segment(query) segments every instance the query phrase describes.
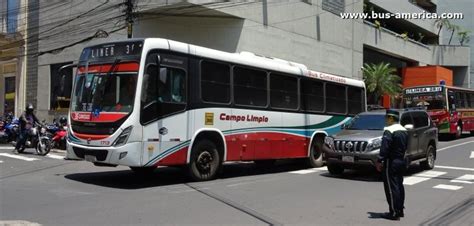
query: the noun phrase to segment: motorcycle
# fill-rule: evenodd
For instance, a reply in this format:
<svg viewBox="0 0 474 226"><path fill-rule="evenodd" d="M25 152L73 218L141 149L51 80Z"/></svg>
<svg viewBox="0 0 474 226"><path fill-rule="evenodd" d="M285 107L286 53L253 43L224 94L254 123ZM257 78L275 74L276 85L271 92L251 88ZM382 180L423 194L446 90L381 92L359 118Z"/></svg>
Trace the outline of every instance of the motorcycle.
<svg viewBox="0 0 474 226"><path fill-rule="evenodd" d="M8 136L6 132L5 133L6 128L5 130L6 119L5 121L1 116L0 118L0 143L4 143L8 142Z"/></svg>
<svg viewBox="0 0 474 226"><path fill-rule="evenodd" d="M65 123L60 123L55 120L54 119L53 124L52 124L48 126L48 131L54 136L51 138L52 142L52 146L59 149L66 150L66 142L67 128L67 124Z"/></svg>
<svg viewBox="0 0 474 226"><path fill-rule="evenodd" d="M4 131L6 135L7 142L16 142L17 137L19 134L19 119L17 118L7 118L7 119L4 124Z"/></svg>
<svg viewBox="0 0 474 226"><path fill-rule="evenodd" d="M47 155L50 151L52 147L51 137L50 139L51 134L48 133L46 128L45 126L37 125L29 130L25 144L20 146L18 150L19 153L23 153L26 148L35 148L37 154L42 156Z"/></svg>

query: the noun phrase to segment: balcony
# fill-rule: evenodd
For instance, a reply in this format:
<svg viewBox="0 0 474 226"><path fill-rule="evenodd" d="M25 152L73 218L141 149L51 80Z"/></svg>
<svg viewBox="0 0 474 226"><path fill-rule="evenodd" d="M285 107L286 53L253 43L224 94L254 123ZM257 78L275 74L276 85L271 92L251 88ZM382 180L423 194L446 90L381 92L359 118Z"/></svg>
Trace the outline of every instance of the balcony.
<svg viewBox="0 0 474 226"><path fill-rule="evenodd" d="M459 46L449 46L427 45L423 44L381 27L378 28L372 23L365 21L363 28L364 39L364 45L370 48L375 49L380 52L383 52L398 58L418 62L423 65L461 66L465 67L470 65L470 51L469 47Z"/></svg>
<svg viewBox="0 0 474 226"><path fill-rule="evenodd" d="M411 1L423 3L432 2L427 0L399 0L395 1L379 0L370 0L370 3L379 7L386 11L393 13L422 13L427 10L421 7L419 4L410 2ZM431 35L436 35L438 31L435 25L435 19L409 19L405 21L417 27L422 29ZM400 23L403 24L403 22Z"/></svg>

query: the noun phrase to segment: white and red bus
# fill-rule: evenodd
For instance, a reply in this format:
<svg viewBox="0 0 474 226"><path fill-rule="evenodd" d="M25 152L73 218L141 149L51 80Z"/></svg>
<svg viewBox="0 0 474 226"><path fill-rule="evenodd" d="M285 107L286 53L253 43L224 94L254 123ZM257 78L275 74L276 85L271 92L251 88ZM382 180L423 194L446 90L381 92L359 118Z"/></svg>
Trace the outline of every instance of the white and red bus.
<svg viewBox="0 0 474 226"><path fill-rule="evenodd" d="M471 134L474 134L474 90L456 87L441 85L436 86L423 86L411 87L404 89L403 95L404 107L425 107L432 120L437 126L440 134L445 134L450 135L456 138L460 137L463 131L470 131Z"/></svg>
<svg viewBox="0 0 474 226"><path fill-rule="evenodd" d="M159 166L187 166L193 180L213 179L224 161L254 161L258 163L268 163L278 159L305 158L313 168L322 165L321 147L325 136L339 131L341 126L353 116L366 109L365 87L362 81L308 70L305 66L278 59L262 57L247 53L229 53L164 39L144 39L104 44L85 48L82 53L75 78L69 117L70 127L68 134L68 157L81 158L100 166L126 165L135 171L150 171Z"/></svg>

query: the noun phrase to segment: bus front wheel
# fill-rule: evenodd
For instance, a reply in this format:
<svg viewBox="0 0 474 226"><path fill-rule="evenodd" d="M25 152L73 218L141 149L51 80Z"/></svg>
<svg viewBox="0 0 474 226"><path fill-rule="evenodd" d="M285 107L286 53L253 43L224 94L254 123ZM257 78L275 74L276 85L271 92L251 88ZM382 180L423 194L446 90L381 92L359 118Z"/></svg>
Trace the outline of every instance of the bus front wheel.
<svg viewBox="0 0 474 226"><path fill-rule="evenodd" d="M208 140L200 140L194 145L191 156L189 168L189 173L192 179L196 181L203 181L210 180L214 179L217 174L218 170L220 166L220 159L218 151L216 145L212 142Z"/></svg>

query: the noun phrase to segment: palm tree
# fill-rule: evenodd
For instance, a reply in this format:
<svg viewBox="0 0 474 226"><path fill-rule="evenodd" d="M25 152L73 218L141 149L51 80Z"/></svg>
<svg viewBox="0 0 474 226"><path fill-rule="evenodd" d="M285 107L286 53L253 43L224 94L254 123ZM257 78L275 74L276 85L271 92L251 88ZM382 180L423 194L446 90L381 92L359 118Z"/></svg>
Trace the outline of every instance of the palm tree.
<svg viewBox="0 0 474 226"><path fill-rule="evenodd" d="M435 21L435 25L439 28L437 36L439 37L441 31L444 26L449 27L450 23L451 22L447 19L443 19L439 18L441 19L436 19Z"/></svg>
<svg viewBox="0 0 474 226"><path fill-rule="evenodd" d="M465 31L460 31L457 33L459 41L461 46L463 46L463 44L468 43L469 43L470 39L470 32L472 31L468 30L463 30Z"/></svg>
<svg viewBox="0 0 474 226"><path fill-rule="evenodd" d="M461 29L460 28L460 27L454 24L448 24L448 25L447 29L451 31L451 35L448 43L449 46L451 44L452 38L455 32Z"/></svg>
<svg viewBox="0 0 474 226"><path fill-rule="evenodd" d="M369 94L369 102L378 104L381 96L385 94L392 96L398 95L402 90L400 82L401 82L401 78L395 74L396 70L395 68L391 67L389 63L384 63L382 62L378 64L369 64L365 63L362 69L363 73L363 78L366 85L366 88Z"/></svg>

